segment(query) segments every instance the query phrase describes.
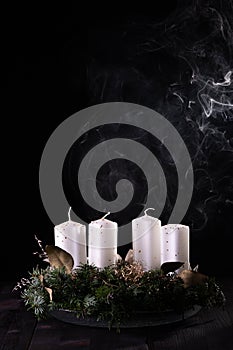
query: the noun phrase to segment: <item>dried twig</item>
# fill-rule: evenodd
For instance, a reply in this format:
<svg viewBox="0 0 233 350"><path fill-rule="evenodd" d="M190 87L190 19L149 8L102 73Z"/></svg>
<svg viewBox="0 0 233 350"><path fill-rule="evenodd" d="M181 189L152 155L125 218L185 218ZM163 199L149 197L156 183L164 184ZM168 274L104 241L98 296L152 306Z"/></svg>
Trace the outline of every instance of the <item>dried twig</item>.
<svg viewBox="0 0 233 350"><path fill-rule="evenodd" d="M39 257L40 258L44 260L42 261L49 262L48 256L42 245L42 241L38 239L38 238L35 234L34 236L38 244L41 251L42 252L34 252L33 255L38 255Z"/></svg>
<svg viewBox="0 0 233 350"><path fill-rule="evenodd" d="M21 282L17 282L16 286L13 288L12 292L15 291L16 291L23 288L27 285L31 283L30 282L29 279L23 278L19 281Z"/></svg>

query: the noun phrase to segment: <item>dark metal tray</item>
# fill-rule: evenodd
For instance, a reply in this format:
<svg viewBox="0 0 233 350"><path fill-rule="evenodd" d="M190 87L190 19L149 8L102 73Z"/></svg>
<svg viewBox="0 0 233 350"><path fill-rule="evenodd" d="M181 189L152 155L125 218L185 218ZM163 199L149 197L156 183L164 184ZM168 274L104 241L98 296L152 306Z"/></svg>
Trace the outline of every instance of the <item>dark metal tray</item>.
<svg viewBox="0 0 233 350"><path fill-rule="evenodd" d="M175 322L179 322L192 316L199 312L202 306L195 305L192 309L187 310L180 314L173 311L169 311L158 313L140 312L135 315L133 319L127 319L125 323L121 323L120 328L128 328L143 327L158 326L175 323ZM64 322L82 326L109 328L109 323L106 321L98 321L93 318L77 318L75 311L61 309L57 310L54 310L49 313L57 319ZM110 327L117 327L114 324Z"/></svg>

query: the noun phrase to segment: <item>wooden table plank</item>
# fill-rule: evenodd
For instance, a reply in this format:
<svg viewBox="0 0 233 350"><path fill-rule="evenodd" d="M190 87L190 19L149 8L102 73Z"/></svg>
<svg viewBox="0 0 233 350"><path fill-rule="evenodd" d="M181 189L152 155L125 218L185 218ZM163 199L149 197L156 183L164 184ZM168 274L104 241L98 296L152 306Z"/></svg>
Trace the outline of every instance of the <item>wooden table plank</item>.
<svg viewBox="0 0 233 350"><path fill-rule="evenodd" d="M36 322L32 314L27 312L24 306L23 301L19 299L19 294L13 293L12 294L12 290L15 284L11 282L4 285L1 282L0 291L0 339L1 349L13 350L24 350L28 348L33 332Z"/></svg>
<svg viewBox="0 0 233 350"><path fill-rule="evenodd" d="M42 350L65 349L79 349L85 350L90 348L90 333L84 329L80 330L74 325L67 324L53 319L46 319L48 320L39 321L36 327L31 344L29 348L31 350Z"/></svg>
<svg viewBox="0 0 233 350"><path fill-rule="evenodd" d="M26 311L25 312L15 313L11 324L7 332L3 341L2 348L2 349L13 350L24 350L28 349L31 342L31 340L33 336L35 326L37 322L36 321L32 316L31 314Z"/></svg>
<svg viewBox="0 0 233 350"><path fill-rule="evenodd" d="M14 298L10 297L6 298L0 300L0 305L1 315L0 320L1 328L1 349L8 350L25 350L29 347L34 330L35 326L37 322L31 313L26 310L21 300Z"/></svg>
<svg viewBox="0 0 233 350"><path fill-rule="evenodd" d="M204 325L205 337L208 345L208 349L215 350L223 349L226 350L232 350L233 346L232 347L233 341L233 328L228 312L222 308L218 308L220 309L206 310L200 316L203 321Z"/></svg>
<svg viewBox="0 0 233 350"><path fill-rule="evenodd" d="M198 350L207 349L208 349L208 346L205 337L205 322L203 322L200 316L204 311L205 310L201 310L198 314L187 320L184 326L177 329L178 349L181 350L196 350L197 348L197 338L198 340Z"/></svg>
<svg viewBox="0 0 233 350"><path fill-rule="evenodd" d="M3 344L4 340L12 321L12 318L13 316L11 311L1 311L0 316L0 344Z"/></svg>
<svg viewBox="0 0 233 350"><path fill-rule="evenodd" d="M177 334L173 331L167 333L167 331L160 330L159 334L155 336L151 337L147 340L149 350L157 349L162 350L176 350L178 349L177 345L178 343L177 338Z"/></svg>
<svg viewBox="0 0 233 350"><path fill-rule="evenodd" d="M226 350L233 350L233 280L228 278L223 278L220 284L222 284L222 288L226 298L226 303L225 307L216 308L212 309L205 309L200 315L201 320L205 323L204 328L205 334L205 338L208 345L208 349L215 350L223 349Z"/></svg>
<svg viewBox="0 0 233 350"><path fill-rule="evenodd" d="M135 349L143 349L148 350L146 343L146 332L141 330L121 330L120 334L117 333L115 329L109 331L108 329L86 327L67 324L51 318L51 319L39 322L36 328L30 348L30 350L37 350L41 349L46 350L54 350L58 348L71 349L86 349L90 350L95 349L107 350L112 349L131 349L132 347Z"/></svg>
<svg viewBox="0 0 233 350"><path fill-rule="evenodd" d="M144 344L140 345L139 345L127 347L122 347L115 349L118 350L149 350L148 345Z"/></svg>
<svg viewBox="0 0 233 350"><path fill-rule="evenodd" d="M111 345L111 349L148 349L146 344L147 336L147 329L121 329L120 333L117 333L115 329L110 330L106 329L101 329L93 328L91 332L91 345L90 350L98 349L109 350L109 346Z"/></svg>

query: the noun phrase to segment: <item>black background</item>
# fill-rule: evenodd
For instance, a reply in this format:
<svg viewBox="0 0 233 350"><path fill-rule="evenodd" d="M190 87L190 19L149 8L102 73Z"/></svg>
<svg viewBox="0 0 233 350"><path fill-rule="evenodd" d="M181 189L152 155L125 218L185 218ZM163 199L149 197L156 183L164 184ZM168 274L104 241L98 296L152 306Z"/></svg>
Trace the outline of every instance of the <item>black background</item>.
<svg viewBox="0 0 233 350"><path fill-rule="evenodd" d="M185 141L194 161L195 179L194 196L189 210L183 222L192 228L191 243L191 259L193 264L199 263L201 271L211 274L231 273L233 197L232 172L232 111L228 110L228 118L219 110L209 119L204 119L205 130L201 131L203 108L198 102L197 93L203 85L203 80L211 78L215 81L221 81L226 73L233 67L231 34L232 28L226 25L225 41L219 34L219 20L214 28L212 18L219 18L216 12L226 19L233 18L232 1L161 1L155 3L153 8L132 8L127 10L116 4L104 9L90 7L86 10L74 5L39 6L19 5L6 10L5 33L7 44L6 52L8 81L7 86L7 113L4 117L5 125L2 132L6 138L2 150L6 158L2 172L7 181L2 183L7 196L4 206L7 212L2 220L8 224L2 233L3 241L1 249L2 267L2 279L19 279L38 262L32 254L37 248L34 238L35 233L44 243L53 244L53 224L47 216L40 198L38 179L40 159L47 140L56 127L73 113L92 105L105 102L120 101L133 102L153 108L165 116L175 125ZM196 101L192 113L188 108L188 100ZM181 104L174 92L182 96L185 104ZM190 83L194 71L197 77L196 83ZM226 89L227 99L233 98ZM212 36L215 28L217 34Z"/></svg>

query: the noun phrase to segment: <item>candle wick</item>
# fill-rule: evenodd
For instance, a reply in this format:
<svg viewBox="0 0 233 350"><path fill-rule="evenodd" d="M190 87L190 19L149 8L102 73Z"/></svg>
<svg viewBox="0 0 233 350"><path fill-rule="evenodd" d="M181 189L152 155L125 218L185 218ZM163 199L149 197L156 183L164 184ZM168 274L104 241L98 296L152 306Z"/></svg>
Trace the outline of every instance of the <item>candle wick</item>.
<svg viewBox="0 0 233 350"><path fill-rule="evenodd" d="M155 208L147 208L144 212L145 216L147 216L147 211L150 210L155 210Z"/></svg>
<svg viewBox="0 0 233 350"><path fill-rule="evenodd" d="M101 219L102 220L106 218L110 213L110 212L106 213Z"/></svg>
<svg viewBox="0 0 233 350"><path fill-rule="evenodd" d="M70 217L71 210L72 208L70 206L68 213L68 220L71 221L71 215Z"/></svg>

